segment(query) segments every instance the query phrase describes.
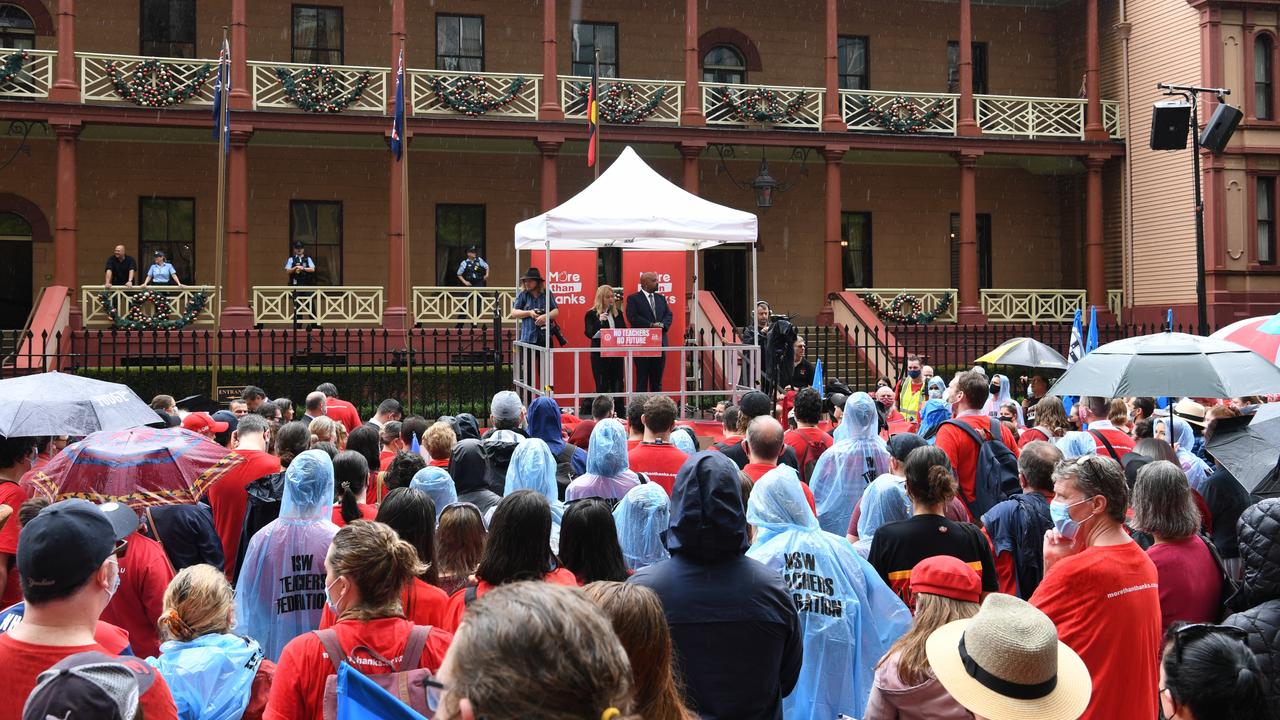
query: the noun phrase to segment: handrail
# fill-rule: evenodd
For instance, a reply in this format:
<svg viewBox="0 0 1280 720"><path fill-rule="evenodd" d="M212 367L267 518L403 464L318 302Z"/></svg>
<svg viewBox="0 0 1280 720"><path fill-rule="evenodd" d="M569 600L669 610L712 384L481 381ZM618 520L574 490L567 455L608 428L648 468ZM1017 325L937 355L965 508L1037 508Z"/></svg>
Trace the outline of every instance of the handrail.
<svg viewBox="0 0 1280 720"><path fill-rule="evenodd" d="M16 49L11 52L0 52L0 56L6 57L16 53L26 53L28 58L21 69L0 86L0 97L15 97L46 98L53 81L54 64L58 53L54 50Z"/></svg>
<svg viewBox="0 0 1280 720"><path fill-rule="evenodd" d="M282 326L382 324L384 288L379 286L254 286L252 296L253 320L255 324Z"/></svg>
<svg viewBox="0 0 1280 720"><path fill-rule="evenodd" d="M495 309L505 323L516 323L511 316L512 305L518 288L506 287L416 286L412 290L412 316L415 324L481 324L491 322Z"/></svg>
<svg viewBox="0 0 1280 720"><path fill-rule="evenodd" d="M171 296L171 316L182 316L187 310L187 306L195 293L205 293L206 301L192 324L199 326L211 326L215 324L214 306L218 299L217 287L210 285L155 286L127 286L81 285L80 292L82 322L85 327L106 327L112 325L111 317L102 306L100 297L105 291L108 295L108 300L117 316L124 317L128 315L131 297L145 291Z"/></svg>

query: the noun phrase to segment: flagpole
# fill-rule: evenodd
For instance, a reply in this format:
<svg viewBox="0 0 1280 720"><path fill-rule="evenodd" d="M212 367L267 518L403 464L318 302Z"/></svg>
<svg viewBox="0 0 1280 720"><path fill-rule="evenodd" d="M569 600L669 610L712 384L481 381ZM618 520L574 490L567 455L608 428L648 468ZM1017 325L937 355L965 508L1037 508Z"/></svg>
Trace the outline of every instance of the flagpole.
<svg viewBox="0 0 1280 720"><path fill-rule="evenodd" d="M597 109L595 118L594 141L596 152L595 162L593 164L593 179L598 179L599 175L601 162L600 151L600 137L601 123L598 111L599 103L598 87L599 83L599 48L594 48L594 71L592 80L593 84L592 93Z"/></svg>
<svg viewBox="0 0 1280 720"><path fill-rule="evenodd" d="M214 307L215 327L212 343L212 359L210 396L216 402L218 398L218 386L220 359L220 347L221 319L223 303L223 272L225 236L226 170L227 158L224 150L229 116L229 100L230 60L229 52L227 57L220 59L218 71L220 80L220 87L218 91L223 96L218 119L218 139L216 144L218 161L217 168L216 218L215 231L216 260L215 265L215 296ZM228 26L223 26L223 47L228 48Z"/></svg>

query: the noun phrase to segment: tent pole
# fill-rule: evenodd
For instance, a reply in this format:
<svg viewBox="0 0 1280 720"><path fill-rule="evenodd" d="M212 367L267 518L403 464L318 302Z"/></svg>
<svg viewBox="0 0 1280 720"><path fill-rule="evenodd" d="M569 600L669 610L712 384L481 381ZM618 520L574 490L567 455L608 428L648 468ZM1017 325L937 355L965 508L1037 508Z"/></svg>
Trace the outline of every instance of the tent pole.
<svg viewBox="0 0 1280 720"><path fill-rule="evenodd" d="M756 309L760 300L758 290L758 251L757 243L753 241L752 246L752 276L753 302L749 312L748 321L753 328L755 325L755 315ZM754 370L754 382L757 389L760 385L763 369L763 358L758 350ZM757 348L759 348L759 343L757 338Z"/></svg>
<svg viewBox="0 0 1280 720"><path fill-rule="evenodd" d="M692 321L695 346L700 348L701 341L698 318L699 312L699 246L695 245L693 249L693 289L692 296L693 300L690 310ZM701 391L700 375L701 351L697 350L693 357L693 374L695 391Z"/></svg>
<svg viewBox="0 0 1280 720"><path fill-rule="evenodd" d="M551 394L550 390L553 384L551 354L551 339L552 319L548 317L544 324L544 337L545 347L543 381L543 386L547 392L547 397ZM552 301L551 290L550 246L549 239L544 242L544 265L545 269L544 302L546 313L550 314Z"/></svg>

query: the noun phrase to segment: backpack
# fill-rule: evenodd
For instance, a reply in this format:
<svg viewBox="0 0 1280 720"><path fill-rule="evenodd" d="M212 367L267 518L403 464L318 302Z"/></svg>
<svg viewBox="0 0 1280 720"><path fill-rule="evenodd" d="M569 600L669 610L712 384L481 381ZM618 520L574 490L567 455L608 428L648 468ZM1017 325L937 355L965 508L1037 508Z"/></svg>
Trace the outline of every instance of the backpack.
<svg viewBox="0 0 1280 720"><path fill-rule="evenodd" d="M829 446L801 435L804 442L801 452L797 452L797 461L800 468L799 476L801 481L807 484L812 476L816 463L821 455Z"/></svg>
<svg viewBox="0 0 1280 720"><path fill-rule="evenodd" d="M943 424L958 427L979 445L975 477L975 497L972 503L966 501L966 505L975 520L979 519L996 504L1021 491L1018 475L1017 458L1002 440L1001 426L995 418L989 418L991 440L985 439L967 423L956 420L948 420Z"/></svg>
<svg viewBox="0 0 1280 720"><path fill-rule="evenodd" d="M565 446L559 454L555 456L557 464L556 477L558 485L559 500L563 501L567 487L575 479L576 475L573 470L572 461L579 448L575 445L566 441Z"/></svg>
<svg viewBox="0 0 1280 720"><path fill-rule="evenodd" d="M434 716L432 708L438 698L432 697L430 701L427 696L436 694L434 677L429 670L419 667L422 653L431 628L427 626L415 626L410 634L399 667L366 646L356 646L349 655L342 650L334 629L312 631L320 641L334 666L335 673L326 678L322 703L324 720L337 720L338 674L345 659L354 669L359 670L358 663L350 662L356 654L361 653L373 659L375 664L391 669L389 673L366 675L367 678L426 718Z"/></svg>

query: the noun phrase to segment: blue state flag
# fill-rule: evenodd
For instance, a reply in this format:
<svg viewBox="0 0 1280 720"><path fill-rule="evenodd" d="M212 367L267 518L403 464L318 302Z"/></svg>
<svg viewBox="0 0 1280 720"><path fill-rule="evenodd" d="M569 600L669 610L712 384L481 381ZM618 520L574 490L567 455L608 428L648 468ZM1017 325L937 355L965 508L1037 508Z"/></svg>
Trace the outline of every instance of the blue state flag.
<svg viewBox="0 0 1280 720"><path fill-rule="evenodd" d="M1084 353L1087 354L1097 348L1099 342L1098 338L1097 321L1096 306L1091 306L1087 339L1084 348Z"/></svg>
<svg viewBox="0 0 1280 720"><path fill-rule="evenodd" d="M1171 307L1167 311L1167 330L1172 332L1173 328L1173 312Z"/></svg>
<svg viewBox="0 0 1280 720"><path fill-rule="evenodd" d="M404 68L403 49L401 49L396 73L395 86L393 120L390 143L390 149L397 161L401 160L405 128L405 106L403 82L404 78Z"/></svg>
<svg viewBox="0 0 1280 720"><path fill-rule="evenodd" d="M1075 313L1069 343L1067 358L1068 369L1084 356L1084 349L1082 319L1082 311L1078 308ZM1063 396L1062 400L1065 413L1070 416L1075 400L1072 396Z"/></svg>
<svg viewBox="0 0 1280 720"><path fill-rule="evenodd" d="M213 97L213 119L212 136L215 140L222 139L224 153L229 149L229 119L228 104L231 80L231 55L228 41L224 39L219 55L218 66Z"/></svg>
<svg viewBox="0 0 1280 720"><path fill-rule="evenodd" d="M425 717L379 686L370 679L344 662L338 674L337 687L337 717L346 720L426 720Z"/></svg>
<svg viewBox="0 0 1280 720"><path fill-rule="evenodd" d="M815 364L814 373L814 377L812 387L818 391L825 400L825 386L824 379L823 362L820 357Z"/></svg>
<svg viewBox="0 0 1280 720"><path fill-rule="evenodd" d="M415 454L421 454L421 447L418 435L415 432L412 436L412 439L410 447L410 451Z"/></svg>

